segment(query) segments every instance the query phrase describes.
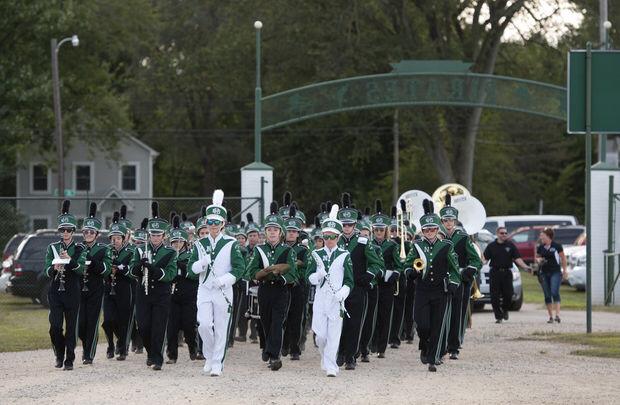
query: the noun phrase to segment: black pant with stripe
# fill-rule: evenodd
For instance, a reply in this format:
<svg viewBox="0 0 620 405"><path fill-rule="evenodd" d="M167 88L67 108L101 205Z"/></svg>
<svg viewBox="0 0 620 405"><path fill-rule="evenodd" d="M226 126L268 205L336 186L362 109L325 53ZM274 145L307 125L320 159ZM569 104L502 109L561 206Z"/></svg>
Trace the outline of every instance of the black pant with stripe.
<svg viewBox="0 0 620 405"><path fill-rule="evenodd" d="M49 317L50 327L49 332L56 358L61 361L65 359L72 364L75 358L76 336L76 330L78 322L78 316L80 305L80 291L78 282L75 279L73 284L67 282L65 292L58 292L58 283L52 282L48 293L49 307ZM63 334L63 322L65 327Z"/></svg>
<svg viewBox="0 0 620 405"><path fill-rule="evenodd" d="M171 295L169 315L167 329L167 352L168 358L176 360L178 357L178 345L179 331L183 330L183 335L191 358L197 354L197 332L196 328L197 316L197 299L198 282L194 280L180 278L171 286L175 290Z"/></svg>
<svg viewBox="0 0 620 405"><path fill-rule="evenodd" d="M368 304L368 292L362 287L355 286L345 301L345 307L349 315L344 317L341 336L340 340L339 355L344 358L345 363L351 363L355 361L355 356L359 350L360 338Z"/></svg>
<svg viewBox="0 0 620 405"><path fill-rule="evenodd" d="M116 295L110 295L111 286L106 286L103 302L104 320L102 324L108 343L108 353L115 354L115 349L121 355L127 355L129 345L131 336L131 330L133 322L133 297L130 279L117 274L114 289ZM113 337L116 336L116 345Z"/></svg>
<svg viewBox="0 0 620 405"><path fill-rule="evenodd" d="M395 345L400 346L401 342L400 338L403 327L407 292L407 278L404 272L402 272L399 279L398 295L394 296L394 300L392 318L391 328L389 336L389 343Z"/></svg>
<svg viewBox="0 0 620 405"><path fill-rule="evenodd" d="M290 304L287 319L285 324L285 328L283 340L283 348L292 355L295 354L300 355L302 351L300 347L307 301L306 288L305 283L290 286Z"/></svg>
<svg viewBox="0 0 620 405"><path fill-rule="evenodd" d="M270 282L264 282L259 287L258 294L260 318L265 338L265 346L263 350L271 360L279 359L282 346L284 324L287 316L290 299L289 289L288 286L283 286Z"/></svg>
<svg viewBox="0 0 620 405"><path fill-rule="evenodd" d="M366 315L363 322L359 345L359 353L366 356L370 353L370 348L369 346L373 337L376 324L378 297L378 289L377 286L367 291L367 306Z"/></svg>
<svg viewBox="0 0 620 405"><path fill-rule="evenodd" d="M138 287L136 301L136 316L138 331L142 339L148 358L153 364L161 366L163 363L163 352L165 341L170 304L170 296L171 288L170 283L162 283L155 281L149 290L148 295L145 294L143 285Z"/></svg>
<svg viewBox="0 0 620 405"><path fill-rule="evenodd" d="M414 316L415 321L419 338L419 348L430 364L437 364L441 356L443 348L444 337L449 327L447 324L449 320L448 305L449 295L441 288L427 289L417 288L415 293Z"/></svg>
<svg viewBox="0 0 620 405"><path fill-rule="evenodd" d="M91 280L87 281L88 291L81 291L79 316L78 323L78 334L83 346L83 352L82 356L83 360L93 360L95 356L97 346L99 330L99 322L103 304L104 286L103 279L99 277L94 277L90 276Z"/></svg>
<svg viewBox="0 0 620 405"><path fill-rule="evenodd" d="M377 353L384 353L387 347L388 340L391 327L394 298L395 288L395 284L385 282L381 279L379 283L377 311L377 317L375 331L373 338L373 347Z"/></svg>
<svg viewBox="0 0 620 405"><path fill-rule="evenodd" d="M414 336L414 314L413 314L415 294L415 284L413 280L409 279L407 283L405 303L404 316L403 328L402 337L406 340L413 340Z"/></svg>

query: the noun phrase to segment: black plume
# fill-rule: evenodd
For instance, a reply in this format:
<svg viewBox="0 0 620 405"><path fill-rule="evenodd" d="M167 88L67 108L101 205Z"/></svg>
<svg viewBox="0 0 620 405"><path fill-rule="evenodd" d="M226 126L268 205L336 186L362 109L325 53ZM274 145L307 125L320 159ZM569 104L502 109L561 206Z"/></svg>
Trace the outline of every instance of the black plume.
<svg viewBox="0 0 620 405"><path fill-rule="evenodd" d="M290 206L292 197L291 192L287 191L286 191L283 196L283 206Z"/></svg>
<svg viewBox="0 0 620 405"><path fill-rule="evenodd" d="M176 216L177 216L176 212L172 211L171 213L170 211L170 223L172 223L175 217Z"/></svg>
<svg viewBox="0 0 620 405"><path fill-rule="evenodd" d="M375 210L377 214L381 214L383 210L382 209L382 203L380 199L377 199L375 202Z"/></svg>
<svg viewBox="0 0 620 405"><path fill-rule="evenodd" d="M346 193L343 193L341 198L342 208L349 208L351 203L351 201L350 194L345 192Z"/></svg>
<svg viewBox="0 0 620 405"><path fill-rule="evenodd" d="M327 201L326 204L326 212L328 212L328 214L331 210L332 205L333 205L331 201Z"/></svg>
<svg viewBox="0 0 620 405"><path fill-rule="evenodd" d="M120 217L119 212L114 211L113 216L112 223L118 223Z"/></svg>
<svg viewBox="0 0 620 405"><path fill-rule="evenodd" d="M232 214L230 210L227 210L227 221L230 225L232 222Z"/></svg>
<svg viewBox="0 0 620 405"><path fill-rule="evenodd" d="M173 228L180 228L180 219L178 215L174 214L171 221L173 225Z"/></svg>
<svg viewBox="0 0 620 405"><path fill-rule="evenodd" d="M70 204L70 200L64 200L62 206L62 214L68 214L69 212Z"/></svg>
<svg viewBox="0 0 620 405"><path fill-rule="evenodd" d="M364 214L365 216L369 216L370 214L370 207L365 207Z"/></svg>
<svg viewBox="0 0 620 405"><path fill-rule="evenodd" d="M326 204L325 203L321 203L320 206L320 212L323 213L327 212L326 208Z"/></svg>
<svg viewBox="0 0 620 405"><path fill-rule="evenodd" d="M246 217L248 224L253 223L253 217L251 213L247 213L246 216Z"/></svg>
<svg viewBox="0 0 620 405"><path fill-rule="evenodd" d="M358 220L361 220L363 216L362 217L362 212L360 210L356 210L358 211Z"/></svg>
<svg viewBox="0 0 620 405"><path fill-rule="evenodd" d="M270 213L273 214L277 214L278 212L278 205L276 201L272 201L270 205Z"/></svg>
<svg viewBox="0 0 620 405"><path fill-rule="evenodd" d="M396 218L397 210L396 206L392 206L391 211L391 216L392 218Z"/></svg>
<svg viewBox="0 0 620 405"><path fill-rule="evenodd" d="M289 209L289 217L291 218L295 218L297 210L295 205L291 205Z"/></svg>
<svg viewBox="0 0 620 405"><path fill-rule="evenodd" d="M153 201L151 205L152 217L153 218L158 218L159 212L159 207L158 202L154 201Z"/></svg>
<svg viewBox="0 0 620 405"><path fill-rule="evenodd" d="M424 198L423 203L424 214L427 215L431 214L433 211L432 202L429 200Z"/></svg>
<svg viewBox="0 0 620 405"><path fill-rule="evenodd" d="M120 209L120 218L122 219L126 219L127 210L127 206L126 205L122 205Z"/></svg>
<svg viewBox="0 0 620 405"><path fill-rule="evenodd" d="M355 204L351 204L350 207L350 208L355 209L356 208Z"/></svg>
<svg viewBox="0 0 620 405"><path fill-rule="evenodd" d="M201 208L201 216L204 217L206 216L207 209L206 205L203 205Z"/></svg>
<svg viewBox="0 0 620 405"><path fill-rule="evenodd" d="M295 206L296 209L298 209L298 205L296 201L292 201L294 202L291 202L291 206Z"/></svg>
<svg viewBox="0 0 620 405"><path fill-rule="evenodd" d="M315 217L315 226L318 228L322 227L321 226L319 217L317 217L319 216Z"/></svg>
<svg viewBox="0 0 620 405"><path fill-rule="evenodd" d="M187 217L185 213L183 213L185 212L181 213L181 219L184 223L185 222L187 221Z"/></svg>
<svg viewBox="0 0 620 405"><path fill-rule="evenodd" d="M96 214L97 209L97 205L95 202L91 202L90 204L89 211L89 217L94 218Z"/></svg>
<svg viewBox="0 0 620 405"><path fill-rule="evenodd" d="M451 194L450 194L446 192L445 201L445 206L451 206Z"/></svg>
<svg viewBox="0 0 620 405"><path fill-rule="evenodd" d="M240 227L243 228L245 228L245 222L243 221L240 222Z"/></svg>
<svg viewBox="0 0 620 405"><path fill-rule="evenodd" d="M400 202L401 211L404 213L406 213L406 205L405 201L401 199Z"/></svg>
<svg viewBox="0 0 620 405"><path fill-rule="evenodd" d="M139 228L145 230L147 228L148 222L148 218L144 218L141 223L141 228Z"/></svg>

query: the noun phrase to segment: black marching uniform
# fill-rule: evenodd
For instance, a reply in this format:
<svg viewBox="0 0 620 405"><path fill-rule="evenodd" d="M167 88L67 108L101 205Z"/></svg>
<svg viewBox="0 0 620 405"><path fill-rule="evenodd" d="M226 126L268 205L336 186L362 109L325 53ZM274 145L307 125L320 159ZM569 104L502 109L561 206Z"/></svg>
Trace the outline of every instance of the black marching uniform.
<svg viewBox="0 0 620 405"><path fill-rule="evenodd" d="M56 359L56 367L61 368L64 363L65 369L72 369L75 357L76 333L80 303L80 281L84 268L82 251L84 246L72 242L66 245L61 241L53 243L48 246L46 256L45 273L51 280L48 292L50 328L49 332ZM64 266L64 274L54 269L52 262L64 249L70 257L70 262ZM66 327L63 334L63 322Z"/></svg>
<svg viewBox="0 0 620 405"><path fill-rule="evenodd" d="M82 243L82 248L85 255L85 268L83 276L80 281L81 288L80 309L78 324L78 335L83 344L83 364L91 364L94 358L97 346L99 331L99 323L103 302L103 298L105 287L105 281L111 271L111 255L108 246L95 241L92 244Z"/></svg>
<svg viewBox="0 0 620 405"><path fill-rule="evenodd" d="M490 261L490 286L491 302L496 320L501 322L502 319L507 319L512 303L512 297L514 293L512 267L513 261L521 257L516 247L511 241L507 241L500 243L496 240L488 244L484 252L485 259Z"/></svg>
<svg viewBox="0 0 620 405"><path fill-rule="evenodd" d="M177 272L171 286L171 299L167 333L167 354L171 364L177 361L178 355L178 343L179 331L183 331L184 340L188 347L190 359L195 360L197 355L196 319L197 313L197 307L196 300L198 288L198 277L187 271L187 266L191 252L185 247L178 252L177 265Z"/></svg>
<svg viewBox="0 0 620 405"><path fill-rule="evenodd" d="M301 354L301 342L305 321L305 316L307 309L307 286L305 277L298 277L296 281L289 287L290 303L284 331L282 353L285 356L290 353L292 360L297 360ZM291 247L295 252L297 264L297 270L299 274L305 274L308 251L307 247L296 241Z"/></svg>
<svg viewBox="0 0 620 405"><path fill-rule="evenodd" d="M401 335L403 330L406 300L408 288L408 272L401 271L398 282L398 289L397 293L394 297L392 319L388 342L392 348L398 348L401 343ZM405 240L405 258L411 247L409 242ZM392 240L397 244L399 253L400 255L400 236Z"/></svg>
<svg viewBox="0 0 620 405"><path fill-rule="evenodd" d="M136 317L138 330L147 353L147 365L159 371L163 363L163 352L170 305L171 287L170 283L177 274L177 253L174 249L167 247L162 243L156 247L149 242L144 249L137 248L130 266L131 275L139 280L136 299ZM146 286L141 282L146 271L148 275L148 282ZM144 292L148 289L148 294Z"/></svg>
<svg viewBox="0 0 620 405"><path fill-rule="evenodd" d="M460 278L456 256L450 241L437 239L434 242L424 238L420 241L416 241L405 262L407 267L413 267L414 260L420 258L426 263L425 268L420 272L412 270L416 285L414 311L414 316L420 341L419 346L421 353L421 360L424 364L429 363L429 371L435 371L434 365L440 364L443 338L448 331L448 322L449 314L448 302L460 283Z"/></svg>
<svg viewBox="0 0 620 405"><path fill-rule="evenodd" d="M379 280L384 274L383 270L386 266L382 265L378 270L367 292L367 307L361 332L359 346L359 353L362 357L361 362L369 362L368 358L370 351L370 345L373 339L376 327L379 290L378 286ZM381 247L371 242L370 246L374 250L376 255L383 261L383 257Z"/></svg>
<svg viewBox="0 0 620 405"><path fill-rule="evenodd" d="M133 312L134 298L132 286L132 279L129 273L129 264L133 255L133 251L126 242L117 252L111 244L110 247L112 260L111 262L112 268L117 270L111 274L106 283L104 297L104 320L102 324L108 342L107 357L112 358L115 353L119 355L118 360L124 360L127 355L133 326ZM114 342L114 336L116 336L116 345Z"/></svg>

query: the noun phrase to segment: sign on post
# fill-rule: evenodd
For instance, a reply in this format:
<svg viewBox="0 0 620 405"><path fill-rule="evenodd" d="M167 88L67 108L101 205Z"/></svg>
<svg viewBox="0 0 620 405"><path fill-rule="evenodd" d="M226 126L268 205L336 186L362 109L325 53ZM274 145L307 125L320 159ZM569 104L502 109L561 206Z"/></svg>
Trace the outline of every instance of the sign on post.
<svg viewBox="0 0 620 405"><path fill-rule="evenodd" d="M591 133L601 134L614 133L620 133L620 110L618 106L620 102L620 51L614 51L592 50L591 77ZM568 56L568 90L567 94L568 116L568 134L586 134L586 50L572 50Z"/></svg>

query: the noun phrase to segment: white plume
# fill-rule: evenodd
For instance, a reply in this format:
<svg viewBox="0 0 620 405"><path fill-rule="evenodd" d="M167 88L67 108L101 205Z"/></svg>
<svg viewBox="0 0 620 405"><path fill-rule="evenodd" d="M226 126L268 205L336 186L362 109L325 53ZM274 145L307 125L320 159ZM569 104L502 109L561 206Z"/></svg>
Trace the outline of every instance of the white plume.
<svg viewBox="0 0 620 405"><path fill-rule="evenodd" d="M336 220L337 218L337 214L339 210L339 206L337 204L333 204L330 211L329 215L329 219Z"/></svg>
<svg viewBox="0 0 620 405"><path fill-rule="evenodd" d="M213 196L213 205L222 206L223 201L224 197L224 192L220 189L218 189L214 191Z"/></svg>

